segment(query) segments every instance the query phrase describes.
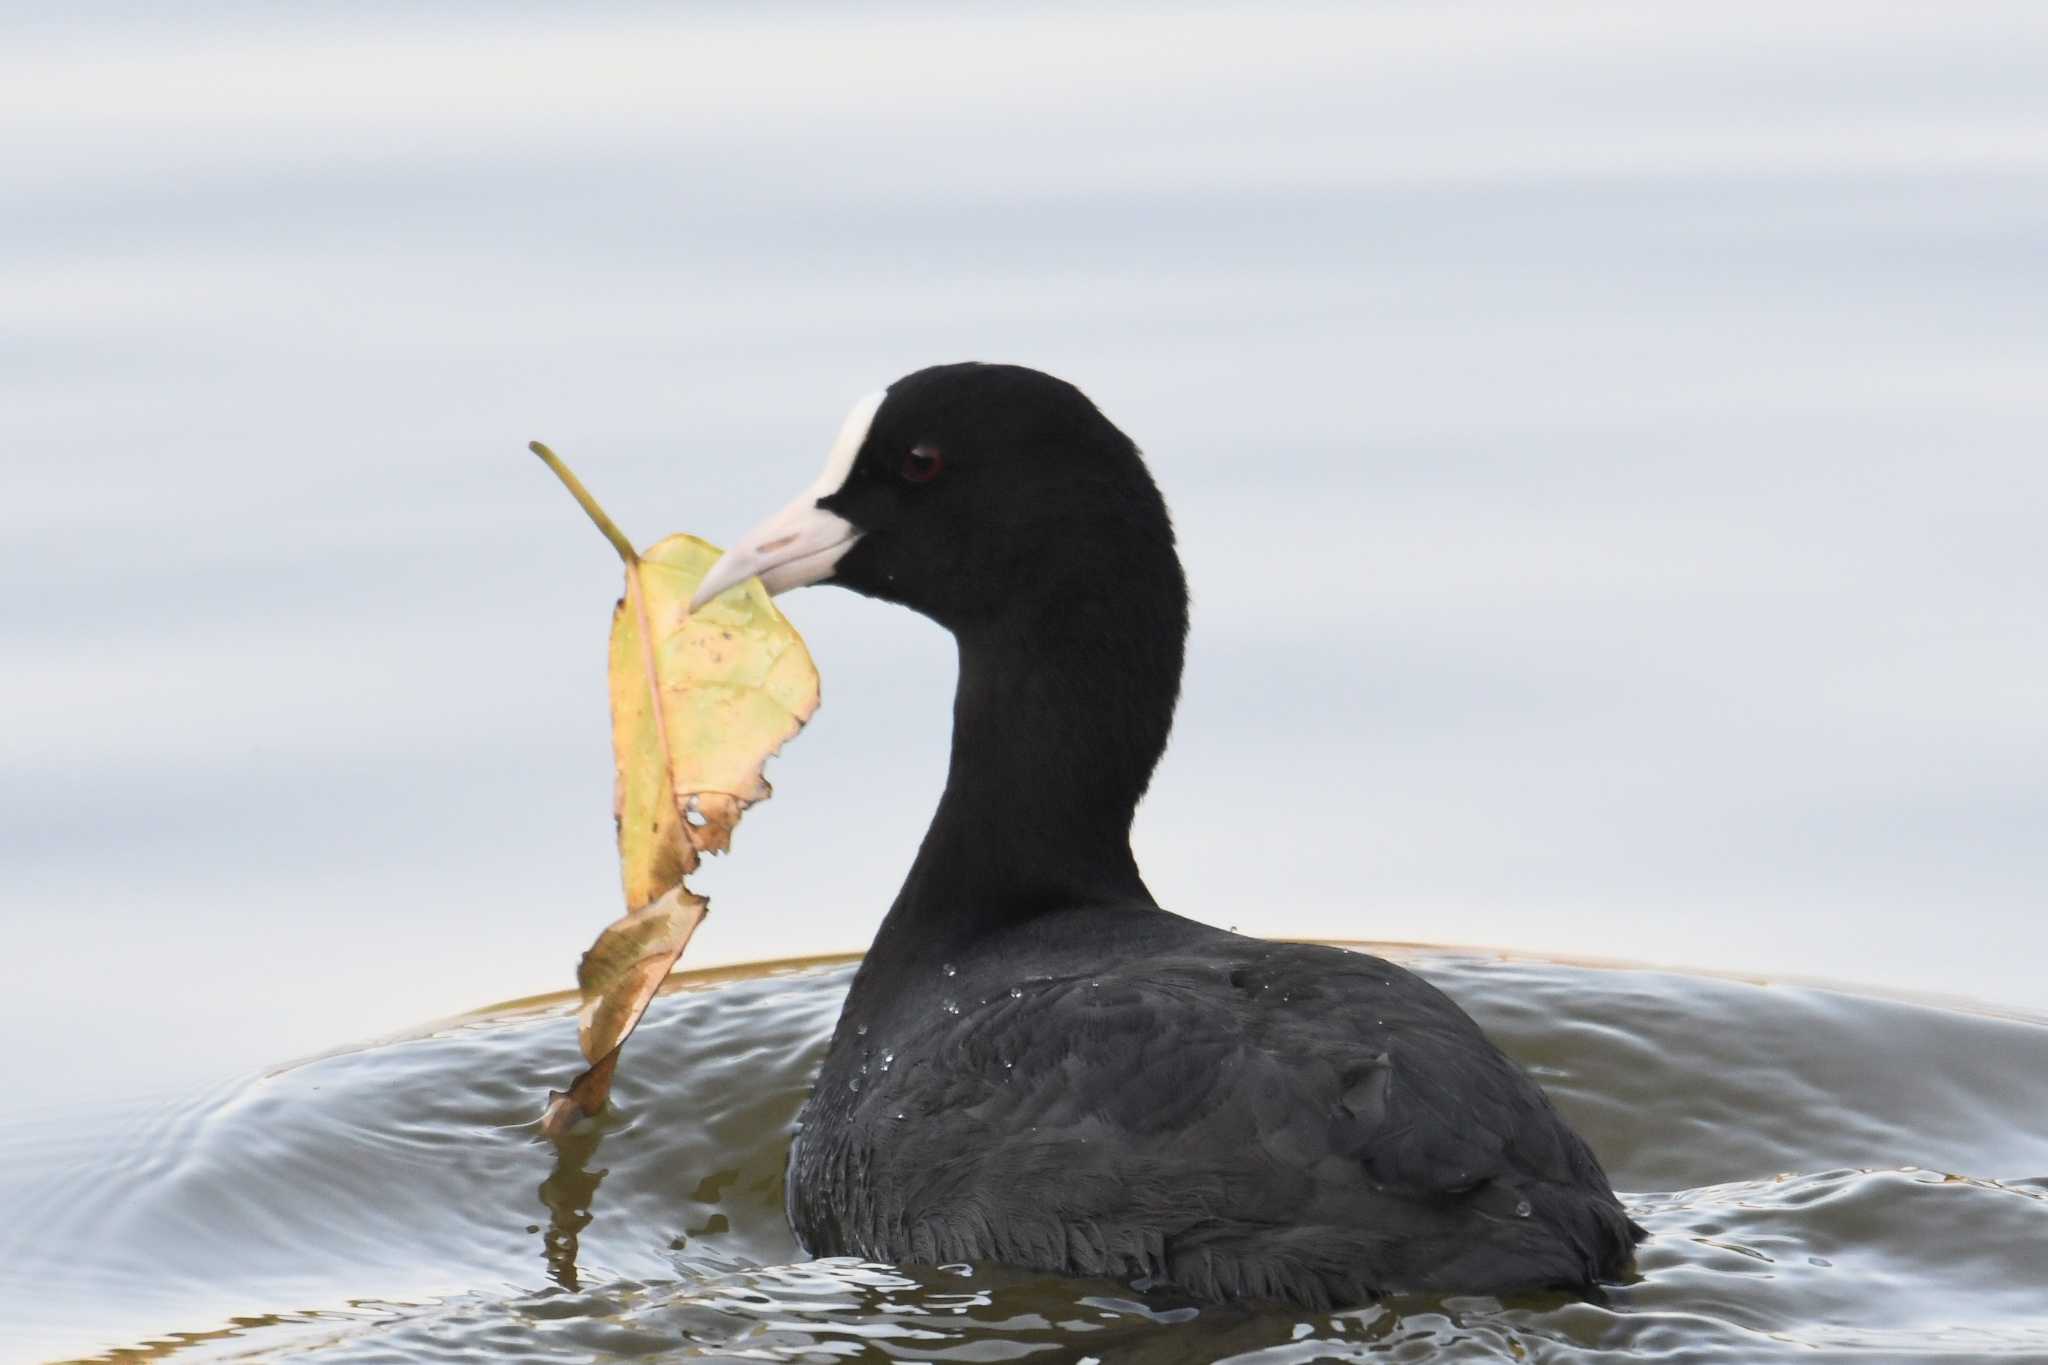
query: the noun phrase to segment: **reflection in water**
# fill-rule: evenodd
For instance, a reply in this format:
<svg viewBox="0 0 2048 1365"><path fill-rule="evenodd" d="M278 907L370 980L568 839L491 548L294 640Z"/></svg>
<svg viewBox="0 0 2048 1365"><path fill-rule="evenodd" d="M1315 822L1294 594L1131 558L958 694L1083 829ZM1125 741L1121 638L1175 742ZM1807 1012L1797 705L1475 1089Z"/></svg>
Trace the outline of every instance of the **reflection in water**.
<svg viewBox="0 0 2048 1365"><path fill-rule="evenodd" d="M1324 1315L1194 1305L1120 1284L1062 1281L989 1266L914 1268L802 1259L782 1216L783 1164L793 1123L848 980L844 965L694 983L659 1000L635 1038L635 1064L600 1123L554 1147L536 1136L537 1097L576 1047L568 1006L476 1019L428 1036L318 1059L176 1108L109 1120L91 1135L0 1129L0 1154L36 1175L45 1197L0 1253L15 1274L0 1287L0 1316L29 1359L131 1344L101 1359L619 1359L1180 1361L1798 1359L1854 1352L1889 1361L2048 1358L2048 1308L2038 1286L2048 1242L2048 1028L2039 1023L1832 993L1639 971L1436 954L1416 964L1467 1004L1595 1143L1650 1237L1635 1280L1595 1300L1548 1296L1400 1299Z"/></svg>
<svg viewBox="0 0 2048 1365"><path fill-rule="evenodd" d="M558 1140L555 1169L539 1187L539 1196L551 1216L544 1236L545 1258L550 1279L565 1291L578 1291L577 1255L580 1232L591 1222L596 1193L607 1172L588 1168L602 1139L603 1122L591 1122L587 1131L569 1133Z"/></svg>

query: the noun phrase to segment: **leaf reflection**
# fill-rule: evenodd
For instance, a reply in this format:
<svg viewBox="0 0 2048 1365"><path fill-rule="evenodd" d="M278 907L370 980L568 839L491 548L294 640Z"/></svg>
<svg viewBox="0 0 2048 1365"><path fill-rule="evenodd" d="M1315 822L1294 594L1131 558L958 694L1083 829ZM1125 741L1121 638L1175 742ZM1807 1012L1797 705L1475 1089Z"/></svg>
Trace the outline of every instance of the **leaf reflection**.
<svg viewBox="0 0 2048 1365"><path fill-rule="evenodd" d="M550 1279L563 1289L574 1293L580 1288L577 1261L580 1233L592 1220L596 1193L609 1169L588 1169L602 1139L602 1129L594 1127L585 1131L567 1133L556 1138L556 1164L537 1191L551 1218L543 1236L544 1257Z"/></svg>

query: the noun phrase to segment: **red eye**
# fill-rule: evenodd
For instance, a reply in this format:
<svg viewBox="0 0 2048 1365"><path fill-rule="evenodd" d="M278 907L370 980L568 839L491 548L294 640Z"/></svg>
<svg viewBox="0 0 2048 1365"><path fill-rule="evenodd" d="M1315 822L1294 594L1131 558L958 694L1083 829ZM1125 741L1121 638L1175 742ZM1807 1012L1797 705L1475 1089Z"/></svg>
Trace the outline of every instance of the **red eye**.
<svg viewBox="0 0 2048 1365"><path fill-rule="evenodd" d="M926 483L936 478L943 468L942 454L937 447L930 445L918 445L905 454L900 471L902 478L913 483Z"/></svg>

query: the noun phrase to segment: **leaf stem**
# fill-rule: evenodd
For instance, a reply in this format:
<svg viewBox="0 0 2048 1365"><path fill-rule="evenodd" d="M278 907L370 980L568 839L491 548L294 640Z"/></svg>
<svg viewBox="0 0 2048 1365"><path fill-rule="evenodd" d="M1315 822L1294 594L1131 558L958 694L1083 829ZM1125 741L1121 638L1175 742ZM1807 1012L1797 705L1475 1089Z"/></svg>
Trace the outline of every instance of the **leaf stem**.
<svg viewBox="0 0 2048 1365"><path fill-rule="evenodd" d="M640 562L634 545L610 518L580 481L548 446L538 441L531 441L529 447L557 476L598 528L611 543L629 568Z"/></svg>

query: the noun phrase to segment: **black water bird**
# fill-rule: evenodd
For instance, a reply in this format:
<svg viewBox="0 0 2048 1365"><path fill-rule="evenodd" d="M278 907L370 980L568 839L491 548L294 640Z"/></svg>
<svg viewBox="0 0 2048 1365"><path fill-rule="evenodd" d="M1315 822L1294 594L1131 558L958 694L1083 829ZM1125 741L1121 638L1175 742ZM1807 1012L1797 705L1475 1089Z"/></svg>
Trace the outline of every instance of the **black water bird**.
<svg viewBox="0 0 2048 1365"><path fill-rule="evenodd" d="M1132 815L1167 741L1182 670L1188 599L1166 507L1135 446L1075 387L1025 367L962 363L917 371L854 407L815 485L731 550L707 578L699 600L758 573L772 592L824 580L919 611L954 633L960 654L950 765L942 799L905 882L856 975L789 1159L788 1214L807 1250L904 1263L986 1262L1170 1286L1202 1299L1354 1305L1391 1291L1482 1292L1591 1285L1624 1272L1640 1232L1625 1215L1595 1157L1532 1081L1444 994L1400 966L1358 952L1245 938L1160 909L1142 881L1128 842Z"/></svg>

